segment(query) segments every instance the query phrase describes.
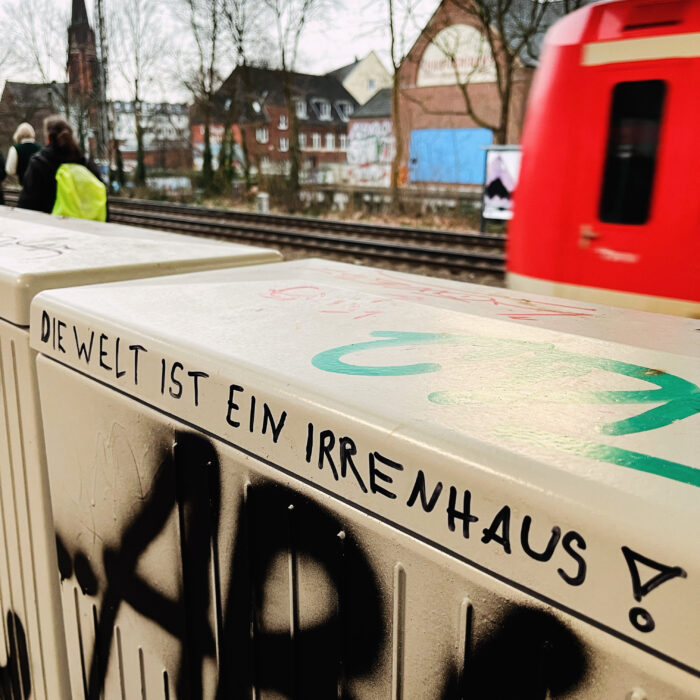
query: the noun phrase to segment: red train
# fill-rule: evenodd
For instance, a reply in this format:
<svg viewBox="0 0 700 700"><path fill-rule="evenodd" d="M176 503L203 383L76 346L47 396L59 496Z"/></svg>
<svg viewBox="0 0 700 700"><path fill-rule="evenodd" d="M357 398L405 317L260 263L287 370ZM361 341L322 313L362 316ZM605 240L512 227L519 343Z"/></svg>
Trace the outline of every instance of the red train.
<svg viewBox="0 0 700 700"><path fill-rule="evenodd" d="M700 317L700 46L700 2L696 0L620 0L589 5L563 18L550 29L531 91L522 140L523 158L508 242L508 284L515 289L690 316Z"/></svg>

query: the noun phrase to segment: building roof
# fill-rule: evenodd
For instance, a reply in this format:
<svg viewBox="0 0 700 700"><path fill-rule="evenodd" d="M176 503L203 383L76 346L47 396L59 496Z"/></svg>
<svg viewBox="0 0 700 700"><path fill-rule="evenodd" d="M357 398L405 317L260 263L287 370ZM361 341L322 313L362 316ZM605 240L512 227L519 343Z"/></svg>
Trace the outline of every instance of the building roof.
<svg viewBox="0 0 700 700"><path fill-rule="evenodd" d="M7 81L3 91L2 102L9 96L18 108L31 108L35 110L46 109L58 109L63 108L66 98L67 84L54 82L48 83L27 83Z"/></svg>
<svg viewBox="0 0 700 700"><path fill-rule="evenodd" d="M359 58L356 57L353 63L347 65L334 70L325 75L336 78L341 84L348 76L358 65L361 62Z"/></svg>
<svg viewBox="0 0 700 700"><path fill-rule="evenodd" d="M238 114L237 121L259 122L268 120L267 107L285 107L284 72L279 70L246 66L236 68L217 92L216 98L220 110L231 109L227 104L232 98L236 101ZM358 103L336 78L330 75L315 75L290 72L292 99L306 102L308 117L303 120L303 124L316 125L347 122L350 114L358 107ZM331 118L321 118L319 102L329 101L331 108ZM344 115L340 108L345 105L350 107Z"/></svg>
<svg viewBox="0 0 700 700"><path fill-rule="evenodd" d="M188 115L189 109L187 103L146 102L142 102L141 107L143 115ZM110 102L115 113L124 114L129 114L133 113L133 102L126 100L117 100Z"/></svg>
<svg viewBox="0 0 700 700"><path fill-rule="evenodd" d="M390 117L392 112L392 88L383 88L376 93L373 97L356 111L354 113L352 119L369 118Z"/></svg>

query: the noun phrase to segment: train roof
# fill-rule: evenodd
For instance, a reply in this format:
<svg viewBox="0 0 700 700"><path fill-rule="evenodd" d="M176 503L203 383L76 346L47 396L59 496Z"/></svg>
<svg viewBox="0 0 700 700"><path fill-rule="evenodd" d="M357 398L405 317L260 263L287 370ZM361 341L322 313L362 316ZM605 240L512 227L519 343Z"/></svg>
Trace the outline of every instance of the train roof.
<svg viewBox="0 0 700 700"><path fill-rule="evenodd" d="M629 39L640 39L653 36L693 33L700 31L700 3L688 0L610 0L583 6L578 10L564 17L553 25L548 32L545 39L545 45L568 45ZM700 42L700 37L695 36L696 47Z"/></svg>

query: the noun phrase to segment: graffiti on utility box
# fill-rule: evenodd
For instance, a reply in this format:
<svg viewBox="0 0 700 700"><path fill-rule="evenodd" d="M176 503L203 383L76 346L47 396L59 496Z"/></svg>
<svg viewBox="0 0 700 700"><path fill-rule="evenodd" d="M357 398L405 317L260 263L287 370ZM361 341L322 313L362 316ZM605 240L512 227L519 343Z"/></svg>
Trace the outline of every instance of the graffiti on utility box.
<svg viewBox="0 0 700 700"><path fill-rule="evenodd" d="M689 595L689 573L683 562L662 560L630 542L596 538L582 519L569 523L505 490L470 484L477 472L443 470L402 447L400 440L378 444L355 422L339 422L330 413L307 413L296 404L285 405L279 396L251 387L242 379L232 382L215 369L164 353L162 346L66 321L43 311L40 341L56 358L184 420L277 473L286 484L295 484L379 521L477 571L685 669L688 665L652 646L660 639L670 640L673 622L654 611L656 599ZM201 665L214 651L214 640L201 615L190 616L190 611L209 607L217 596L204 586L216 556L209 545L219 531L220 455L208 438L179 434L173 451L163 451L160 467L140 513L123 531L120 547L106 547L100 558L104 571L95 650L85 684L95 694L104 682L116 617L123 604L161 623L176 638L193 640L198 652L183 651L174 685L189 697L198 697L199 686L187 664ZM490 359L512 375L507 387L477 381L480 390L455 392L436 385L423 399L432 412L473 403L487 410L493 402L528 403L528 381L582 379L594 371L645 383L639 390L547 393L553 404L583 406L588 402L644 408L635 415L610 420L599 431L609 437L647 432L674 424L700 412L698 386L681 377L635 364L569 352L552 344L478 335L374 331L368 340L321 351L311 359L315 370L373 381L405 382L422 375L441 377L441 348L449 348L449 359L470 369ZM265 530L306 533L296 543L302 558L323 560L319 547L338 549L362 576L352 574L349 631L361 617L357 610L383 599L362 546L336 512L271 481L254 479L233 531L236 546L217 565L223 578L230 567L231 583L222 605L216 639L235 638L250 628L247 611L248 587L257 607L265 596L264 581L283 545ZM135 573L140 558L174 512L190 514L181 518L183 581L181 600L165 599ZM696 472L689 466L591 441L581 454L591 459L695 486ZM512 443L542 440L549 449L578 449L576 440L524 429L519 434L506 424L498 427ZM64 578L79 577L87 558L66 538L62 544ZM385 645L389 622L382 620L377 627L354 631L376 655ZM342 667L360 677L369 672L369 659L356 649L357 658ZM310 633L315 653L327 653L329 631L325 628ZM266 633L257 641L282 656L287 641ZM596 608L589 594L591 585L610 591L605 607ZM266 670L256 681L282 692L281 680ZM241 564L254 541L259 572ZM226 693L237 675L227 668L218 683ZM323 578L340 587L343 578L323 564ZM323 521L332 535L314 542ZM680 613L680 606L661 605L665 615ZM363 356L375 358L379 349L382 364L362 363ZM89 594L94 576L82 576L84 591ZM586 605L576 610L576 596L585 590ZM269 525L254 526L264 512ZM420 359L424 348L432 349L426 362ZM401 362L391 363L393 352L400 351ZM600 567L602 560L616 562L613 567ZM640 639L654 639L648 648Z"/></svg>
<svg viewBox="0 0 700 700"><path fill-rule="evenodd" d="M390 640L387 595L354 532L332 511L286 487L264 480L249 486L234 526L235 542L229 563L219 559L214 567L221 579L211 586L212 565L219 557L222 469L213 443L193 433L176 433L174 448L161 456L161 466L141 509L122 531L119 548L106 546L101 553L104 581L95 573L88 557L59 536L58 545L61 580L75 579L85 595L99 598L93 650L87 650L84 697L97 700L103 690L109 664L116 661L112 648L121 606L127 605L180 641L180 661L163 675L167 697L202 698L205 661L219 657L216 698L243 697L253 688L291 698L353 698L353 683L375 670ZM457 700L467 688L479 696L508 697L515 688L533 698L545 698L547 692L563 692L579 685L588 667L584 648L571 631L551 614L534 608L508 606L499 624L479 641L468 640L475 663L461 669L445 662L443 700ZM182 585L179 599L168 598L138 573L139 561L175 511L181 524ZM316 579L313 621L302 619L299 589L302 570ZM292 599L290 626L282 629L265 617L274 595ZM279 556L290 563L290 580L283 587L273 573ZM214 630L208 615L211 606L222 611ZM216 600L226 577L228 581L226 600ZM513 672L492 676L491 671L505 666Z"/></svg>

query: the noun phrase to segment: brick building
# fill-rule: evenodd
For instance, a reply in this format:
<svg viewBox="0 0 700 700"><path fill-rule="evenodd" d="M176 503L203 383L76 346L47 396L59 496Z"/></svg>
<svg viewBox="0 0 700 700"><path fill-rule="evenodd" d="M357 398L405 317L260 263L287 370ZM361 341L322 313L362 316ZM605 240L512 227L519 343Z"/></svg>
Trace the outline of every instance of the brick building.
<svg viewBox="0 0 700 700"><path fill-rule="evenodd" d="M237 67L216 93L216 109L212 127L212 152L217 165L222 135L232 133L238 145L236 152L241 160L247 157L253 171L265 175L286 174L290 166L289 154L292 136L291 121L285 98L284 77L283 71L254 67ZM359 104L336 78L330 75L321 76L289 72L292 98L298 123L301 179L310 182L337 182L345 177L348 121ZM201 164L201 153L203 149L203 128L201 118L192 118L192 136L195 165Z"/></svg>
<svg viewBox="0 0 700 700"><path fill-rule="evenodd" d="M24 121L31 124L35 130L38 143L43 143L43 119L52 114L66 112L68 84L55 82L36 84L6 81L0 99L0 148L5 155L12 142L12 136L17 126Z"/></svg>
<svg viewBox="0 0 700 700"><path fill-rule="evenodd" d="M400 68L400 99L401 136L404 158L401 167L406 169L410 183L442 183L454 185L482 184L484 169L484 147L493 143L493 133L468 115L460 83L464 84L477 115L486 123L498 124L501 105L501 100L496 79L495 59L475 17L451 0L444 0L429 21ZM520 137L526 101L534 69L522 61L515 72L506 143L517 143ZM460 78L458 82L451 56L455 59Z"/></svg>

